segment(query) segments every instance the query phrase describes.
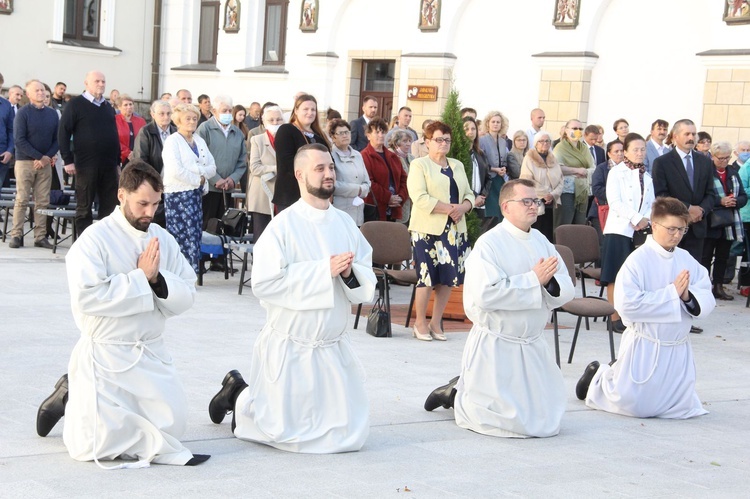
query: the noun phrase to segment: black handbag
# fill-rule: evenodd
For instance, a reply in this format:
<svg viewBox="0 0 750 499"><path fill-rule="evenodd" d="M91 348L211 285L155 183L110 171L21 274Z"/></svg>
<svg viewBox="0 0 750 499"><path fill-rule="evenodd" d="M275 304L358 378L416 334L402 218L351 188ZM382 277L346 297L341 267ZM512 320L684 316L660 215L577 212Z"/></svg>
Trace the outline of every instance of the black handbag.
<svg viewBox="0 0 750 499"><path fill-rule="evenodd" d="M390 329L390 318L384 303L383 297L381 294L374 304L372 309L368 315L366 330L367 333L375 337L391 337L392 335Z"/></svg>
<svg viewBox="0 0 750 499"><path fill-rule="evenodd" d="M734 214L732 208L718 208L711 211L709 215L709 224L710 228L722 228L730 226L734 223Z"/></svg>
<svg viewBox="0 0 750 499"><path fill-rule="evenodd" d="M379 220L379 216L377 206L369 204L365 204L363 213L364 217L364 222L377 221Z"/></svg>
<svg viewBox="0 0 750 499"><path fill-rule="evenodd" d="M247 213L243 210L232 208L228 208L225 212L221 219L221 223L223 227L223 234L232 237L238 238L244 236L247 226Z"/></svg>

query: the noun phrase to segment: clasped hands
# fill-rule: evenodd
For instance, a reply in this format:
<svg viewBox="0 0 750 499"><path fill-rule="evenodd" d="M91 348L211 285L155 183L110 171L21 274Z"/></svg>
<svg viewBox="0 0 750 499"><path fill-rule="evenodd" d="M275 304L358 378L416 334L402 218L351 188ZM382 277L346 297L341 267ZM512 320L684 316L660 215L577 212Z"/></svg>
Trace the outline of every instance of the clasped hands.
<svg viewBox="0 0 750 499"><path fill-rule="evenodd" d="M137 267L143 271L150 283L155 284L158 280L160 260L160 255L159 242L157 237L153 237L150 241L147 247L138 258Z"/></svg>
<svg viewBox="0 0 750 499"><path fill-rule="evenodd" d="M354 252L345 252L340 254L330 256L330 263L331 277L334 278L340 275L344 278L348 278L351 274L351 269L354 257Z"/></svg>
<svg viewBox="0 0 750 499"><path fill-rule="evenodd" d="M688 288L690 280L690 275L688 270L682 270L677 276L673 284L675 287L680 298L683 302L687 302L689 299L689 293Z"/></svg>
<svg viewBox="0 0 750 499"><path fill-rule="evenodd" d="M556 273L558 264L558 258L555 256L551 256L547 258L540 258L536 265L532 269L542 286L547 286Z"/></svg>

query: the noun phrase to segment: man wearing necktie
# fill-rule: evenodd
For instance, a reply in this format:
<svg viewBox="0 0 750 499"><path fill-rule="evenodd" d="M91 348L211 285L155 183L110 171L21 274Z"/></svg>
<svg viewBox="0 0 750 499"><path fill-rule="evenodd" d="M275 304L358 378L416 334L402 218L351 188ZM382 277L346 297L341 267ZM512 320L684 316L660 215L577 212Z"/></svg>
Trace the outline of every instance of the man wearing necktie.
<svg viewBox="0 0 750 499"><path fill-rule="evenodd" d="M593 157L595 166L600 164L606 161L606 155L604 149L596 145L599 134L599 128L595 125L588 125L584 131L584 140L588 148L590 153Z"/></svg>

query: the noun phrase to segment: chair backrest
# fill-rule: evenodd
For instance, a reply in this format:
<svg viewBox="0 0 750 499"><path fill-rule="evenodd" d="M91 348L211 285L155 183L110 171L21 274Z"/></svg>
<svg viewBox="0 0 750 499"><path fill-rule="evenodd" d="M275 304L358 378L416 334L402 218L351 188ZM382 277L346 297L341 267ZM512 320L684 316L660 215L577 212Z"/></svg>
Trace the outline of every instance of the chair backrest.
<svg viewBox="0 0 750 499"><path fill-rule="evenodd" d="M555 231L555 243L561 245L568 247L572 251L575 264L582 264L596 261L600 259L600 249L598 236L594 228L587 225L572 224L570 225L561 225Z"/></svg>
<svg viewBox="0 0 750 499"><path fill-rule="evenodd" d="M572 250L568 247L560 244L554 244L555 248L562 258L574 286L576 285L576 276L574 258Z"/></svg>
<svg viewBox="0 0 750 499"><path fill-rule="evenodd" d="M398 264L412 259L412 251L410 237L408 230L405 225L397 222L381 221L372 221L364 223L361 227L361 232L373 249L372 258L373 264L385 265Z"/></svg>

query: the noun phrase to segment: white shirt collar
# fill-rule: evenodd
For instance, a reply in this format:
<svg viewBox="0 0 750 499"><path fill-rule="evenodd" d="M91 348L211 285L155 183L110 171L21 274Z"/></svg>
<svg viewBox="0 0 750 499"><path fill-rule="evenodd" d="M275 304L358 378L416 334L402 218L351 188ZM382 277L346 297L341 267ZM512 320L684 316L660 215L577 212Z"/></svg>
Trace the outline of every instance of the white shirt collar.
<svg viewBox="0 0 750 499"><path fill-rule="evenodd" d="M82 96L88 100L90 102L97 106L101 106L105 101L105 100L104 96L102 96L98 99L97 99L90 93L86 90L82 93Z"/></svg>

